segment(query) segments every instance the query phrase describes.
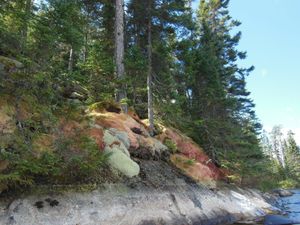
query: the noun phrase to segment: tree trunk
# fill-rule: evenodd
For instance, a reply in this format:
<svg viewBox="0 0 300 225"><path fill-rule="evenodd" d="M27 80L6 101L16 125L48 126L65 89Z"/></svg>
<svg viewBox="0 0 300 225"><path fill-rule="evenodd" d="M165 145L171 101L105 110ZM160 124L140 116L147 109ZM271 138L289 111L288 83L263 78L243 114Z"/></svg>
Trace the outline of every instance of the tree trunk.
<svg viewBox="0 0 300 225"><path fill-rule="evenodd" d="M128 109L127 108L127 103L121 101L126 99L126 90L124 82L125 73L124 62L124 0L116 0L115 23L115 54L116 72L117 78L120 83L120 87L119 85L116 95L116 98L117 102L121 102L121 106L123 113L127 113Z"/></svg>
<svg viewBox="0 0 300 225"><path fill-rule="evenodd" d="M68 68L68 72L71 73L73 70L73 47L71 47L69 54Z"/></svg>
<svg viewBox="0 0 300 225"><path fill-rule="evenodd" d="M153 101L152 82L152 29L151 10L151 0L148 0L148 45L148 62L147 81L147 85L148 105L148 112L149 128L149 132L152 137L154 134L154 124L153 105Z"/></svg>
<svg viewBox="0 0 300 225"><path fill-rule="evenodd" d="M88 55L88 36L89 32L88 29L88 25L86 28L84 39L83 55L83 62L85 63L87 59Z"/></svg>
<svg viewBox="0 0 300 225"><path fill-rule="evenodd" d="M26 52L26 48L28 36L28 29L30 17L31 12L32 8L32 0L26 0L25 5L24 12L25 10L25 16L23 28L21 32L22 32L21 49L22 53L24 53Z"/></svg>

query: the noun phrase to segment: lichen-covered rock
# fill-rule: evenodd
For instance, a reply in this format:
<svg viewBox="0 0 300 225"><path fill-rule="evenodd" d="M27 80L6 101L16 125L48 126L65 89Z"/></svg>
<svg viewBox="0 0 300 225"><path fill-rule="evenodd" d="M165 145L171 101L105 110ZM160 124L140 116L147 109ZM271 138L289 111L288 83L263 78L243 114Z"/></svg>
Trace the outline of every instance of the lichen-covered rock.
<svg viewBox="0 0 300 225"><path fill-rule="evenodd" d="M140 136L139 138L138 136L139 146L140 146L138 149L131 151L132 155L133 155L136 157L143 159L153 159L157 160L163 158L161 157L165 156L166 152L168 152L168 148L164 145L158 140L152 137L146 137Z"/></svg>
<svg viewBox="0 0 300 225"><path fill-rule="evenodd" d="M109 165L113 168L117 170L126 176L131 178L138 175L140 171L139 165L131 159L123 152L119 149L118 148L114 148L112 149L106 149L106 152L111 154L108 160Z"/></svg>
<svg viewBox="0 0 300 225"><path fill-rule="evenodd" d="M172 155L171 156L171 161L175 166L181 170L187 175L192 178L196 181L207 184L212 185L214 184L214 181L218 179L218 175L213 171L212 172L211 168L204 164L180 154L174 154Z"/></svg>
<svg viewBox="0 0 300 225"><path fill-rule="evenodd" d="M180 155L176 155L176 157L183 158L183 157L188 160L196 162L193 169L192 168L188 170L184 169L187 174L188 175L197 180L216 179L222 179L224 175L221 171L213 162L207 155L202 148L195 143L192 139L186 136L176 129L163 127L162 132L157 138L163 142L168 139L172 140L176 145L178 151L179 151ZM197 171L198 169L203 170L200 168L205 168L203 173ZM183 169L180 163L175 165ZM173 163L176 161L173 156Z"/></svg>
<svg viewBox="0 0 300 225"><path fill-rule="evenodd" d="M129 157L130 157L130 154L128 150L121 140L117 137L113 135L113 134L110 130L106 130L104 133L104 137L103 138L105 145L105 151L107 151L109 150L110 152L116 150L121 151L126 155Z"/></svg>
<svg viewBox="0 0 300 225"><path fill-rule="evenodd" d="M105 149L104 151L110 155L108 162L111 168L115 169L123 174L128 177L133 177L138 175L140 170L139 165L130 158L130 154L125 146L122 141L115 136L113 136L113 134L110 130L106 130L104 133L104 137L103 138L105 145Z"/></svg>
<svg viewBox="0 0 300 225"><path fill-rule="evenodd" d="M99 125L107 129L111 129L112 128L122 132L126 133L129 139L130 143L130 149L138 149L139 147L139 143L138 139L140 135L145 136L145 137L150 136L148 132L145 128L144 126L128 115L121 113L116 113L104 111L91 110L88 115L95 119L95 124ZM138 134L134 132L134 128L139 129L142 133Z"/></svg>
<svg viewBox="0 0 300 225"><path fill-rule="evenodd" d="M110 128L109 130L111 134L117 138L124 144L127 149L131 148L130 147L130 141L128 135L125 131L120 131L114 128Z"/></svg>

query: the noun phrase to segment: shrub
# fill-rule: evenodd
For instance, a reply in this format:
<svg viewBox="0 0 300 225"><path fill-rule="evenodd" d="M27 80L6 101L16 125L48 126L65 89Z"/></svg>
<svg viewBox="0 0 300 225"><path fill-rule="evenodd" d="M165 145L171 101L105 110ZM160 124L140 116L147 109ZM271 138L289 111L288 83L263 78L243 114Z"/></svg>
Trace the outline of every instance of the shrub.
<svg viewBox="0 0 300 225"><path fill-rule="evenodd" d="M104 153L100 151L97 145L94 140L88 137L84 136L80 138L78 145L79 149L74 153L73 151L72 140L63 140L64 144L59 146L58 153L63 160L62 168L63 168L65 179L69 182L83 182L88 181L91 177L95 176L98 171L98 169L102 167L108 159L109 155Z"/></svg>
<svg viewBox="0 0 300 225"><path fill-rule="evenodd" d="M280 187L286 189L291 189L295 188L299 186L299 183L296 181L292 179L285 179L287 180L280 181L279 184Z"/></svg>
<svg viewBox="0 0 300 225"><path fill-rule="evenodd" d="M37 183L49 182L52 178L60 173L59 165L60 161L59 157L52 153L45 152L38 158L30 152L18 154L11 153L7 153L2 152L1 157L2 157L9 161L9 166L4 172L0 174L0 185L13 189L17 189L26 186L31 186Z"/></svg>
<svg viewBox="0 0 300 225"><path fill-rule="evenodd" d="M195 159L189 159L184 162L187 166L188 165L191 166L195 164Z"/></svg>
<svg viewBox="0 0 300 225"><path fill-rule="evenodd" d="M64 184L87 183L93 179L104 165L109 155L100 151L94 140L84 136L77 140L63 137L57 141L55 147L50 151L48 150L39 154L38 156L29 148L24 147L20 142L18 147L14 145L14 149L19 149L19 151L14 150L8 151L3 149L0 154L0 158L8 161L10 166L0 173L0 187L5 187L14 190L19 189L37 184Z"/></svg>

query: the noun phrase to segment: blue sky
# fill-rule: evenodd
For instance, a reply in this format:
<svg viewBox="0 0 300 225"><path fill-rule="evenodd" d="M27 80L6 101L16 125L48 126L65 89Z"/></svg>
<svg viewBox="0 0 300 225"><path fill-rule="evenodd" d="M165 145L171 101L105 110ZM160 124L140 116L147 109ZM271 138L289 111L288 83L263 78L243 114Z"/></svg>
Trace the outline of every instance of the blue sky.
<svg viewBox="0 0 300 225"><path fill-rule="evenodd" d="M256 111L258 116L266 130L270 130L274 125L282 125L285 131L289 129L293 130L296 134L296 141L300 144L300 47L300 0L231 0L229 7L230 15L235 19L237 19L243 23L239 28L242 32L242 39L238 48L248 52L248 58L239 64L245 66L254 65L256 69L248 78L248 89L252 92L251 97L256 104ZM197 7L199 1L195 1L194 7Z"/></svg>

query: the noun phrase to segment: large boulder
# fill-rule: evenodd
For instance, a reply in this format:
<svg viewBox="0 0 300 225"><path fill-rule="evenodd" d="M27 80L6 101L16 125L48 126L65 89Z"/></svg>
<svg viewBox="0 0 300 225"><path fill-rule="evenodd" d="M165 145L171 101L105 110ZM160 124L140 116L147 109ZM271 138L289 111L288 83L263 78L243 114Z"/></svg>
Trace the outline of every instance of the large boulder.
<svg viewBox="0 0 300 225"><path fill-rule="evenodd" d="M130 147L130 140L127 133L125 131L121 131L114 128L110 128L109 130L111 134L121 141L128 150Z"/></svg>
<svg viewBox="0 0 300 225"><path fill-rule="evenodd" d="M128 150L121 140L116 136L114 136L114 133L109 130L105 130L103 139L105 144L105 151L113 152L114 151L119 151L123 152L126 156L130 157L130 154Z"/></svg>
<svg viewBox="0 0 300 225"><path fill-rule="evenodd" d="M293 195L294 193L291 191L283 189L277 189L273 191L274 193L279 195L281 197L288 197Z"/></svg>
<svg viewBox="0 0 300 225"><path fill-rule="evenodd" d="M128 177L133 177L138 175L140 171L140 169L139 165L130 158L130 154L125 146L122 141L115 136L114 137L112 132L108 130L107 129L104 133L104 139L105 147L104 151L109 154L110 154L110 156L108 160L110 167L118 171L124 175Z"/></svg>
<svg viewBox="0 0 300 225"><path fill-rule="evenodd" d="M131 150L138 149L139 147L139 136L149 137L150 136L148 132L142 124L141 124L130 116L122 113L118 113L105 111L95 110L91 110L88 115L92 117L95 121L96 122L94 123L107 129L115 129L115 132L116 130L118 134L123 141L127 142L127 137L123 136L125 132L128 137L130 145L129 147ZM125 145L129 145L126 142ZM124 132L122 133L119 132Z"/></svg>
<svg viewBox="0 0 300 225"><path fill-rule="evenodd" d="M132 156L143 159L153 159L168 158L168 148L159 140L150 136L146 124L141 121L137 115L137 114L130 110L128 114L117 112L111 112L106 110L100 109L93 107L92 110L89 110L89 115L94 119L94 123L110 131L111 135L118 138L125 146L130 152Z"/></svg>

